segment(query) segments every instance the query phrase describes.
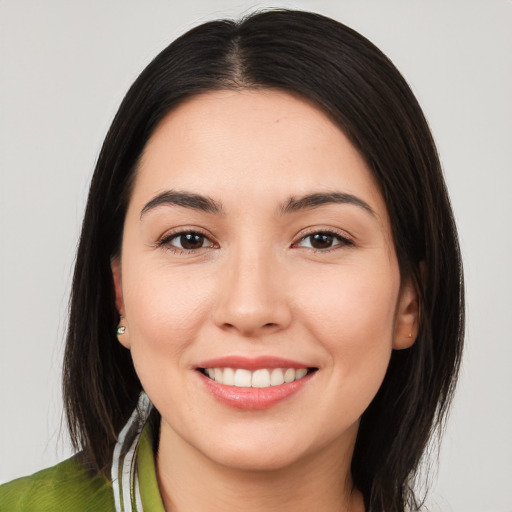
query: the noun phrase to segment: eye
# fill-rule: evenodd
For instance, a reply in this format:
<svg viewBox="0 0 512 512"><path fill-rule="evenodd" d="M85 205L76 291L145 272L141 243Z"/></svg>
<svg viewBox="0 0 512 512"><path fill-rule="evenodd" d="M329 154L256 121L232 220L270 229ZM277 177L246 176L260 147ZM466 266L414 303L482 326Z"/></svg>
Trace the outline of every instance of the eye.
<svg viewBox="0 0 512 512"><path fill-rule="evenodd" d="M317 250L328 250L338 246L342 246L353 245L352 241L336 233L327 231L322 231L309 234L301 238L299 242L295 245L299 247L311 248Z"/></svg>
<svg viewBox="0 0 512 512"><path fill-rule="evenodd" d="M188 231L173 234L163 239L159 244L159 245L168 247L169 249L179 251L192 251L209 247L215 247L215 244L205 235L198 232Z"/></svg>

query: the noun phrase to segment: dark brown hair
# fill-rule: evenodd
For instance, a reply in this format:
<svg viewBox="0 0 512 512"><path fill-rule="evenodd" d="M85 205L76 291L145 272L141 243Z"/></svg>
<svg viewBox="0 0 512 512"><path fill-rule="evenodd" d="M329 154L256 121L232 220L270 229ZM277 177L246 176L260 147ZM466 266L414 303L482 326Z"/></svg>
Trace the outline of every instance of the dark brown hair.
<svg viewBox="0 0 512 512"><path fill-rule="evenodd" d="M385 379L376 397L362 416L352 463L353 484L363 493L367 511L403 512L407 506L418 507L411 484L429 438L443 423L453 392L460 364L464 327L463 272L455 225L436 149L423 113L405 80L386 56L363 36L334 20L312 13L282 9L255 13L238 22L222 20L206 23L186 33L161 52L144 70L127 93L107 135L93 176L78 250L72 290L64 370L64 396L69 427L74 446L82 450L98 472L108 467L116 436L134 408L141 387L128 352L118 343L115 333L118 322L110 263L120 250L123 224L138 159L159 122L168 112L190 96L217 89L268 88L290 91L314 102L337 123L366 160L380 186L390 217L401 274L415 279L421 300L421 324L417 341L410 349L393 352Z"/></svg>

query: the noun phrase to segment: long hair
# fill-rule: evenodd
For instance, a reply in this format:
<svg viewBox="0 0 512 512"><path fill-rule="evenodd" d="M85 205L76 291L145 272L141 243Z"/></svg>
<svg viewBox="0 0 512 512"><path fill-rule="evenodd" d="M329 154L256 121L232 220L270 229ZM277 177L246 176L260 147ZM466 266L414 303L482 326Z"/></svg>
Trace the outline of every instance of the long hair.
<svg viewBox="0 0 512 512"><path fill-rule="evenodd" d="M163 50L144 70L127 93L105 139L92 180L79 244L72 289L64 369L64 397L69 429L75 448L83 450L97 472L108 468L116 436L134 408L141 387L128 352L118 343L115 332L118 321L110 263L120 250L124 219L138 162L144 148L159 122L167 113L190 96L217 89L276 89L292 92L312 101L340 127L365 159L380 188L388 210L401 274L414 280L419 290L421 315L419 335L411 349L394 351L381 389L362 416L351 467L354 485L362 492L368 512L402 512L408 507L418 507L411 483L431 435L442 425L452 397L460 363L464 329L464 306L462 264L455 225L435 145L421 108L404 79L386 56L362 35L333 20L307 11L273 10L256 13L238 21L223 20L206 23L191 30Z"/></svg>

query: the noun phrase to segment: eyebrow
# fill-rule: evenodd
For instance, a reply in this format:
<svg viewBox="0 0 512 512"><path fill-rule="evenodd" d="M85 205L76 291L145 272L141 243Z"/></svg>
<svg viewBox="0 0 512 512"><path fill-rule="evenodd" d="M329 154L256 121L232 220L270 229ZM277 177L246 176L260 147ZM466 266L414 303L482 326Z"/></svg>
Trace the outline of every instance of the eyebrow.
<svg viewBox="0 0 512 512"><path fill-rule="evenodd" d="M335 192L330 193L315 193L302 196L297 198L292 196L281 208L281 213L285 214L307 209L311 209L329 204L349 204L357 206L365 210L373 216L376 216L376 214L369 204L356 196L347 193Z"/></svg>
<svg viewBox="0 0 512 512"><path fill-rule="evenodd" d="M223 215L225 213L223 209L222 204L209 197L190 192L168 190L157 195L146 204L141 211L140 218L149 211L155 208L163 205L184 207L208 213L219 214ZM350 204L361 208L373 216L376 216L374 210L363 200L351 194L339 192L332 192L328 193L315 193L309 194L299 197L290 197L279 209L280 214L287 214L297 212L303 210L313 209L328 204Z"/></svg>
<svg viewBox="0 0 512 512"><path fill-rule="evenodd" d="M179 206L205 212L217 214L223 214L224 212L221 204L209 197L200 195L195 193L175 191L171 190L160 193L148 202L141 211L140 218L149 211L161 205L175 206Z"/></svg>

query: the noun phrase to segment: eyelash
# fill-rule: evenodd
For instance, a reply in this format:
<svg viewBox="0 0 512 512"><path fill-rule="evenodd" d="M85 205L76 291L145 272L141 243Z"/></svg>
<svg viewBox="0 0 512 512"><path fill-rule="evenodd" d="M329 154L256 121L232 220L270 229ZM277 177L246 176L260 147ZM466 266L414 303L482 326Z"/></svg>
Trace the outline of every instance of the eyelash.
<svg viewBox="0 0 512 512"><path fill-rule="evenodd" d="M216 248L216 244L210 240L209 236L199 231L188 229L190 230L185 230L174 232L166 236L157 242L156 247L164 247L165 249L178 254L193 254L202 249ZM322 235L330 237L338 241L338 243L330 247L322 249L311 247L308 248L317 253L327 253L342 247L349 247L354 246L354 242L345 236L334 230L319 230L317 229L306 234L300 237L299 241L293 243L291 247L299 247L299 244L307 239L312 237L315 235ZM172 241L186 235L195 235L203 237L203 244L205 240L209 240L212 245L195 249L188 249L177 247L171 244Z"/></svg>
<svg viewBox="0 0 512 512"><path fill-rule="evenodd" d="M165 248L165 249L177 254L186 254L184 253L192 254L202 249L209 248L215 248L215 243L211 241L208 235L197 230L190 229L186 229L180 231L174 232L166 236L157 242L156 246ZM188 249L177 247L171 244L172 241L186 235L196 235L204 238L203 243L207 240L212 244L212 246L202 247L195 249Z"/></svg>
<svg viewBox="0 0 512 512"><path fill-rule="evenodd" d="M318 253L325 253L333 251L338 249L342 247L350 247L354 246L354 242L345 235L343 235L339 232L331 229L315 229L315 230L305 234L300 238L298 242L294 243L293 246L296 246L303 241L316 235L322 235L331 237L339 242L338 243L328 248L320 249L312 247L309 247L313 252Z"/></svg>

